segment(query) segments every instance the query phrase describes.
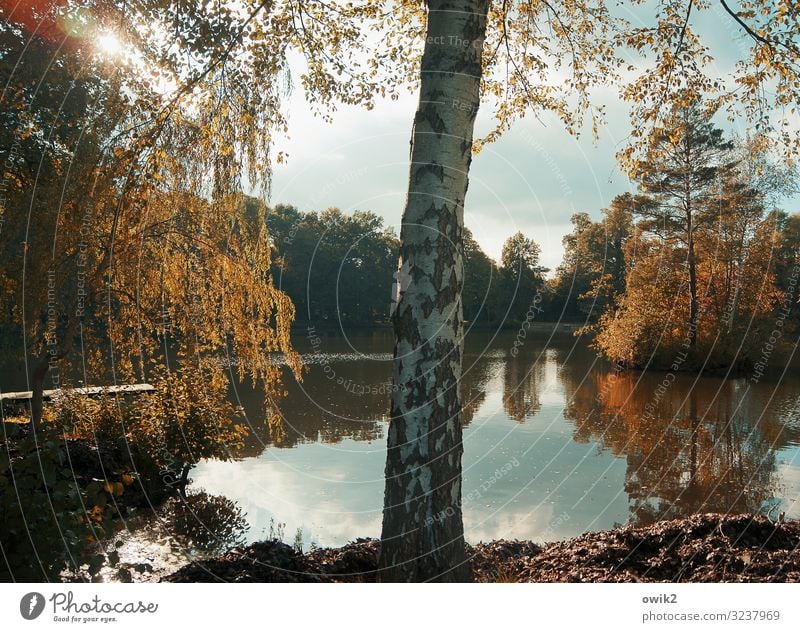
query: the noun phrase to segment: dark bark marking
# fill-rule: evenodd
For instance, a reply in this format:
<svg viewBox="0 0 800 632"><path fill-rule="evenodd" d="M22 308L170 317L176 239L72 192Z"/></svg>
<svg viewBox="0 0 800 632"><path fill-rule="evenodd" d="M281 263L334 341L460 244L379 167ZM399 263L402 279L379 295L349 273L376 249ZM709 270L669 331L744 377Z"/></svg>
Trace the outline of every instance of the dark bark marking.
<svg viewBox="0 0 800 632"><path fill-rule="evenodd" d="M414 176L414 183L419 184L422 179L426 174L430 174L440 182L444 182L444 170L443 166L436 163L419 165L416 170Z"/></svg>
<svg viewBox="0 0 800 632"><path fill-rule="evenodd" d="M438 112L438 107L432 103L420 109L415 118L414 125L419 125L426 122L435 135L440 138L446 131L446 126L444 121Z"/></svg>

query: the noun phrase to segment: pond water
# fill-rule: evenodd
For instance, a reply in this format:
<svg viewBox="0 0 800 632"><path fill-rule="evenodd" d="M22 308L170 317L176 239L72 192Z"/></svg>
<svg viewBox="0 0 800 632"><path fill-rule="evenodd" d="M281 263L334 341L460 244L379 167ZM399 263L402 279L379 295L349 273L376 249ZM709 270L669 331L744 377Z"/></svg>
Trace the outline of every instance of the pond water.
<svg viewBox="0 0 800 632"><path fill-rule="evenodd" d="M760 512L800 519L800 379L794 370L755 382L748 374L734 379L663 373L620 372L596 356L581 339L566 334L527 336L515 357L511 353L516 333L493 336L473 334L466 341L462 390L464 401L463 511L467 541L513 538L550 541L628 523L643 524L700 512ZM280 427L265 424L261 395L243 387L234 395L247 412L253 432L245 450L233 461L205 461L191 472L190 506L160 511L158 529L144 528L134 537L165 545L180 543L184 552L222 551L227 545L277 536L319 546L340 545L358 537L380 536L392 342L389 331L354 336L319 336L319 340L298 339L308 370L301 384L288 377Z"/></svg>

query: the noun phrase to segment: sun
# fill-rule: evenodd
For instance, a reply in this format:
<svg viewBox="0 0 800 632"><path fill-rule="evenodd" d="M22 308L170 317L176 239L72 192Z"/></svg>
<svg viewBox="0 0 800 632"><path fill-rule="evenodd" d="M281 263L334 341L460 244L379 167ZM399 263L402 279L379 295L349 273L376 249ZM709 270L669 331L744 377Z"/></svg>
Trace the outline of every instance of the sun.
<svg viewBox="0 0 800 632"><path fill-rule="evenodd" d="M116 56L120 54L122 50L122 44L114 32L103 32L97 36L96 41L99 50L109 56Z"/></svg>

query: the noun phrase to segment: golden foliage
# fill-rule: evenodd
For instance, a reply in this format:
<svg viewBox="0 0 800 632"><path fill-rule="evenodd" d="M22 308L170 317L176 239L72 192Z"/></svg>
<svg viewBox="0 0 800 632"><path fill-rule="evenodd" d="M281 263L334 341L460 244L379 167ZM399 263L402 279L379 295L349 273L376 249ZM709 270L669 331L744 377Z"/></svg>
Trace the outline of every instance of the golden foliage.
<svg viewBox="0 0 800 632"><path fill-rule="evenodd" d="M689 303L685 251L675 246L639 233L626 245L626 259L629 263L625 292L615 309L608 310L600 319L595 344L607 357L631 367L655 367L677 371L697 369L701 366L710 369L732 366L751 366L758 361L759 352L775 323L775 309L785 298L775 285L775 255L779 246L769 218L760 221L739 258L730 243L721 243L724 236L717 232L702 233L698 238L697 278L700 291L696 349L689 349Z"/></svg>

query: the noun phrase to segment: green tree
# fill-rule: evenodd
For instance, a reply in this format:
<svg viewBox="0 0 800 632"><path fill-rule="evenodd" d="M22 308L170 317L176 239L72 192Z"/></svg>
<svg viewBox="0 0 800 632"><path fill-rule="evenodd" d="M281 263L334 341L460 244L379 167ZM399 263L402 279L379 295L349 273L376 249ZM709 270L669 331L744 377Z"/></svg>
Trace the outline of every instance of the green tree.
<svg viewBox="0 0 800 632"><path fill-rule="evenodd" d="M501 305L507 310L507 319L513 323L518 323L525 319L525 315L534 303L534 299L544 288L544 275L548 270L539 265L540 246L531 239L525 237L521 232L517 232L506 240L503 245L501 257L500 278Z"/></svg>
<svg viewBox="0 0 800 632"><path fill-rule="evenodd" d="M722 174L715 195L706 202L705 214L710 224L706 239L710 240L706 247L710 251L705 255L721 269L718 275L722 278L721 291L713 293L717 316L730 333L736 326L743 286L748 276L748 260L757 246L754 242L761 232L764 215L766 191L758 188L747 167L750 147L745 147L744 154L735 167ZM773 261L767 261L765 270L774 268ZM756 287L749 290L759 292Z"/></svg>
<svg viewBox="0 0 800 632"><path fill-rule="evenodd" d="M707 211L718 191L719 183L729 179L736 163L733 153L733 142L724 139L722 130L714 126L711 120L712 113L696 103L674 107L670 120L650 135L647 153L636 165L634 175L642 192L652 198L654 204L642 204L637 209L637 215L643 219L641 227L666 241L679 244L685 251L689 313L687 326L690 348L694 350L698 320L697 241L698 233L707 227L710 217Z"/></svg>
<svg viewBox="0 0 800 632"><path fill-rule="evenodd" d="M591 318L595 319L614 305L617 298L625 292L626 263L625 258L625 247L633 231L633 215L643 202L639 197L628 194L615 196L608 209L603 210L604 217L599 224L594 241L594 266L595 276L588 291L580 297L583 303L582 308ZM602 257L597 256L602 250Z"/></svg>
<svg viewBox="0 0 800 632"><path fill-rule="evenodd" d="M363 325L388 321L390 314L391 283L394 270L398 241L393 231L384 228L382 219L370 212L357 211L351 215L331 209L322 213L302 213L292 206L278 205L267 213L267 224L273 245L273 274L277 284L293 301L300 319L317 323L334 322L344 325ZM464 318L474 326L496 325L505 312L501 307L498 287L500 275L495 262L483 252L469 230L465 228L464 251Z"/></svg>
<svg viewBox="0 0 800 632"><path fill-rule="evenodd" d="M800 310L797 306L800 295L800 291L797 286L800 279L800 259L800 213L789 214L776 211L769 214L767 220L778 232L780 239L780 246L776 253L776 285L783 292L786 302L790 308L790 321L796 328L800 323Z"/></svg>
<svg viewBox="0 0 800 632"><path fill-rule="evenodd" d="M383 227L383 220L372 212L357 211L351 215L342 213L339 209L329 209L320 213L303 213L292 207L279 205L267 214L267 225L273 237L274 264L273 273L279 286L294 302L300 319L315 324L330 323L362 325L388 321L392 276L394 269L398 244L395 234Z"/></svg>
<svg viewBox="0 0 800 632"><path fill-rule="evenodd" d="M575 214L572 218L573 231L563 238L564 255L552 283L550 315L557 319L594 321L614 304L616 297L624 293L626 272L624 248L631 234L633 213L642 202L642 198L626 193L615 197L608 209L603 209L603 218L598 222L592 222L586 213Z"/></svg>
<svg viewBox="0 0 800 632"><path fill-rule="evenodd" d="M464 319L472 326L487 326L496 324L504 312L499 302L498 287L500 276L499 270L493 260L484 253L468 228L464 228L464 274L463 303Z"/></svg>
<svg viewBox="0 0 800 632"><path fill-rule="evenodd" d="M555 276L551 282L551 293L549 311L557 320L576 321L584 316L579 306L579 297L584 295L590 289L594 276L592 263L593 257L588 247L589 241L588 237L594 225L587 212L573 214L570 221L573 227L572 232L564 236L562 240L564 252L561 264L557 267Z"/></svg>

